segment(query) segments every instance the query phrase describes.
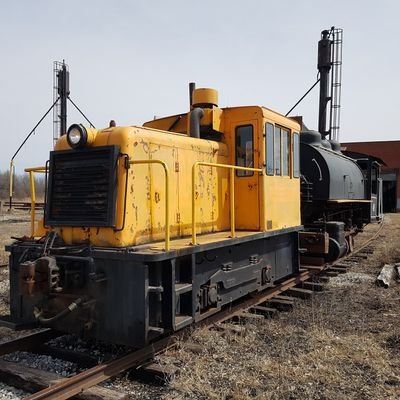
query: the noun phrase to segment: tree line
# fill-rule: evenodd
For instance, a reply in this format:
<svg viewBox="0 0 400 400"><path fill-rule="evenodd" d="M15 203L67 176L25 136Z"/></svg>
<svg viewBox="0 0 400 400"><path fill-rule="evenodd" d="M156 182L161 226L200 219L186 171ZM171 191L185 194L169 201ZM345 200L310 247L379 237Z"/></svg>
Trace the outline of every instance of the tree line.
<svg viewBox="0 0 400 400"><path fill-rule="evenodd" d="M14 174L13 181L13 198L20 200L30 199L30 183L29 174L26 173L22 174ZM4 200L9 199L10 193L10 177L9 170L5 172L0 172L0 199ZM44 176L35 176L35 186L36 196L37 200L43 200L44 196L45 188L45 180Z"/></svg>

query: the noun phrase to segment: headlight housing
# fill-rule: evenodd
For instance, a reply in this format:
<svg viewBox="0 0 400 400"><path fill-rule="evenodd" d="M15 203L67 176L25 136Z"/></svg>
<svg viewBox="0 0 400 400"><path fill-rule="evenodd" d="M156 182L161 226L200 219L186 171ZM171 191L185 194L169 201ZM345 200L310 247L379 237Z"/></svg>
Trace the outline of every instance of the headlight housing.
<svg viewBox="0 0 400 400"><path fill-rule="evenodd" d="M81 124L74 124L69 127L69 128L67 132L67 140L69 145L74 149L81 148L85 146L87 144L88 136L86 128Z"/></svg>

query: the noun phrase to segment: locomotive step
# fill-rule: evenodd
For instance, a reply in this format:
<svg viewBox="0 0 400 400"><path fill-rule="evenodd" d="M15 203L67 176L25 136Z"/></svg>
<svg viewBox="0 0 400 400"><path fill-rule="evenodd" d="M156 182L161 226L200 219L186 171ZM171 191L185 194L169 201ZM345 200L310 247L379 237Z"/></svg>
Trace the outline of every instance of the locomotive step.
<svg viewBox="0 0 400 400"><path fill-rule="evenodd" d="M176 283L175 286L175 291L176 295L180 295L191 291L192 289L192 284L190 283Z"/></svg>
<svg viewBox="0 0 400 400"><path fill-rule="evenodd" d="M177 330L189 325L193 322L193 318L191 316L187 315L178 315L176 316L175 317L175 329Z"/></svg>

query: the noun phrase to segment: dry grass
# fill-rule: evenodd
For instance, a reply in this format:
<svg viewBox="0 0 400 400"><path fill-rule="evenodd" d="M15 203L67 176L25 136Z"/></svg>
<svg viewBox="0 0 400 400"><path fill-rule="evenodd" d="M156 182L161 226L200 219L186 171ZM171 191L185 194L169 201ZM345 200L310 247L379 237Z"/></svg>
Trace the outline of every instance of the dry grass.
<svg viewBox="0 0 400 400"><path fill-rule="evenodd" d="M379 245L373 254L361 264L354 267L350 273L333 280L325 292L318 294L311 300L297 302L293 311L289 313L281 313L279 319L244 324L244 332L238 334L200 329L193 330L188 341L200 344L202 351L198 354L193 353L183 340L180 347L158 358L158 362L166 368L171 365L179 367L179 373L163 388L150 387L129 382L128 378L120 377L114 383L134 398L149 399L160 398L180 400L185 399L298 399L400 399L400 284L386 289L374 286L374 280L384 262L400 261L400 251L398 244L400 234L400 214L387 216ZM14 222L8 225L0 223L0 240L4 242L11 234L20 235L26 233L29 227L28 223ZM0 314L8 308L6 291L0 289ZM370 225L357 240L362 241L372 236L378 225ZM12 332L0 327L0 341L9 337ZM7 279L7 270L0 274L0 281ZM5 253L0 248L0 257L5 258Z"/></svg>
<svg viewBox="0 0 400 400"><path fill-rule="evenodd" d="M386 221L378 248L367 260L353 269L354 273L350 273L333 280L326 291L316 295L311 301L298 301L292 313L282 313L279 319L255 324L246 323L244 333L236 334L194 329L190 340L201 345L204 350L199 354L194 354L185 349L185 342L178 351L170 352L169 357L160 357L159 362L164 365L173 364L179 366L179 374L169 384L176 398L187 399L385 399L400 399L400 307L400 284L386 290L374 285L374 280L384 262L400 261L400 250L398 246L400 227L400 215L390 215ZM377 225L370 225L358 240L362 241L371 236L377 229Z"/></svg>

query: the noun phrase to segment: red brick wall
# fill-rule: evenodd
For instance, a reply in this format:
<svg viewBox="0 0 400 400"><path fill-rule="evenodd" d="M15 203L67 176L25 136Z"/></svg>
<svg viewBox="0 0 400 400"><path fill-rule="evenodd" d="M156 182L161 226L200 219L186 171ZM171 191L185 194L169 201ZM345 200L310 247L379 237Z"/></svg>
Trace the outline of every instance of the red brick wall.
<svg viewBox="0 0 400 400"><path fill-rule="evenodd" d="M376 142L361 142L343 143L340 145L348 150L353 151L364 153L378 157L382 159L386 164L382 169L384 171L392 172L392 171L396 173L396 182L397 212L400 212L400 145L400 141L380 141Z"/></svg>

